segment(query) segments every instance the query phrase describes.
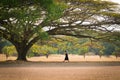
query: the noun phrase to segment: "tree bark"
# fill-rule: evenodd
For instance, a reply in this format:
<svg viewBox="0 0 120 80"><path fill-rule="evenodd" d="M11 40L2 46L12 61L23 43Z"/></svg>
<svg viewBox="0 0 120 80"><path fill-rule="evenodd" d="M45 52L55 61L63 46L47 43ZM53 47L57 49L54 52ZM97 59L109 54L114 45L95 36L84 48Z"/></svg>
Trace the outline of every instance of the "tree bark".
<svg viewBox="0 0 120 80"><path fill-rule="evenodd" d="M15 47L18 54L17 60L22 61L27 61L27 58L26 57L29 50L35 42L39 40L39 37L37 37L32 40L28 43L28 40L22 39L24 40L20 40L20 42L18 41L14 41L14 36L12 36L12 38L8 41L12 42L12 43Z"/></svg>
<svg viewBox="0 0 120 80"><path fill-rule="evenodd" d="M27 56L27 53L23 51L22 53L22 51L18 53L18 55L17 60L22 61L27 61L26 54Z"/></svg>
<svg viewBox="0 0 120 80"><path fill-rule="evenodd" d="M22 45L18 45L17 44L16 49L18 53L18 55L17 60L22 61L27 61L27 60L26 56L29 49L29 47L27 45L23 44Z"/></svg>

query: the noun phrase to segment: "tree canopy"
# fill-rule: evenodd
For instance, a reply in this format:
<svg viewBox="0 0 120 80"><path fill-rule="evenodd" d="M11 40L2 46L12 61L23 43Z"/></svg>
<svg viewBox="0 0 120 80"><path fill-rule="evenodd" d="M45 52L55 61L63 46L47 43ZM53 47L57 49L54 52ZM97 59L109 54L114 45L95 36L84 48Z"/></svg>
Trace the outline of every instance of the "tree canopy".
<svg viewBox="0 0 120 80"><path fill-rule="evenodd" d="M53 29L48 31L50 34L56 34L67 35L79 37L83 37L94 38L98 37L100 31L100 33L105 32L110 32L114 29L109 30L108 28L114 25L115 24L119 24L119 22L118 18L115 18L119 16L120 16L120 14L116 12L117 8L117 4L110 2L98 0L67 0L71 2L67 2L69 6L70 7L66 9L63 16L57 21L55 22L54 20L53 24L50 25L56 28ZM92 34L90 37L89 33L93 33ZM95 33L99 33L97 34L93 34ZM94 33L93 32L94 30Z"/></svg>
<svg viewBox="0 0 120 80"><path fill-rule="evenodd" d="M107 29L112 26L113 28L115 25L119 25L119 17L120 15L117 10L119 10L119 8L116 3L108 2L109 1L93 0L1 0L0 3L0 36L1 36L7 40L9 40L15 47L18 53L18 57L17 60L26 60L26 55L28 51L32 46L34 43L41 39L47 39L48 37L48 35L65 35L78 37L98 39L102 38L104 37L100 35L102 34L112 32L114 28L110 29ZM49 37L53 37L55 36L51 36Z"/></svg>

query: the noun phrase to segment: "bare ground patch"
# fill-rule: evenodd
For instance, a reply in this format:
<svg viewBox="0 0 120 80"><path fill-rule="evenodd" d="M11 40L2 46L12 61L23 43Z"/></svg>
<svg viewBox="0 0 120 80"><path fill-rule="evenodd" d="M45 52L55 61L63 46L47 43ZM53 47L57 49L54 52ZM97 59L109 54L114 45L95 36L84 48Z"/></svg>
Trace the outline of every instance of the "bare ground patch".
<svg viewBox="0 0 120 80"><path fill-rule="evenodd" d="M82 67L51 67L47 66L49 67L16 67L12 68L14 67L4 68L0 68L0 80L120 80L120 75L119 77L120 71L120 66L110 66L94 67L96 66L90 67L84 67L86 66Z"/></svg>
<svg viewBox="0 0 120 80"><path fill-rule="evenodd" d="M70 57L70 62L63 62L64 58L64 55L52 55L48 57L50 58L46 58L45 56L41 57L34 57L27 59L29 60L28 62L14 61L7 61L3 60L4 62L0 62L0 80L120 80L120 58L116 59L116 58L112 56L110 57L102 57L101 59L97 56L87 56L84 60L84 57L82 56L72 55L68 56ZM15 57L9 57L9 59L7 60L15 60Z"/></svg>

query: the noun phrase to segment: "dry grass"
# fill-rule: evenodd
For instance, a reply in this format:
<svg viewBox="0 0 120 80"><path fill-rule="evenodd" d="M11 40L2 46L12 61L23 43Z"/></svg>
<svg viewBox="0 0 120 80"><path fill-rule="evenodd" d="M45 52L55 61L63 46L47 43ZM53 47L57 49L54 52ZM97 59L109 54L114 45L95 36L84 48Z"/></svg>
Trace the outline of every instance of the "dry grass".
<svg viewBox="0 0 120 80"><path fill-rule="evenodd" d="M70 62L78 62L91 61L102 61L100 62L109 61L120 61L120 57L117 58L117 60L115 56L111 56L107 57L108 56L103 56L100 58L101 57L94 55L96 56L87 56L84 58L83 56L77 55L72 55L70 54L69 56ZM37 61L50 62L55 62L53 61L57 62L60 62L64 60L64 55L50 55L47 59L46 56L36 57L26 58L30 61ZM0 61L5 61L6 59L5 55L0 55ZM16 57L11 57L13 56L7 58L9 59L6 60L16 60Z"/></svg>
<svg viewBox="0 0 120 80"><path fill-rule="evenodd" d="M78 62L91 61L103 61L101 62L106 61L120 61L120 57L116 59L116 57L114 56L110 56L108 57L104 56L101 58L98 56L87 56L84 58L83 56L75 55L69 55L69 58L70 62ZM29 61L40 61L50 62L54 61L52 62L56 61L60 61L60 62L64 60L64 55L52 55L47 58L44 56L40 57L36 57L28 58Z"/></svg>

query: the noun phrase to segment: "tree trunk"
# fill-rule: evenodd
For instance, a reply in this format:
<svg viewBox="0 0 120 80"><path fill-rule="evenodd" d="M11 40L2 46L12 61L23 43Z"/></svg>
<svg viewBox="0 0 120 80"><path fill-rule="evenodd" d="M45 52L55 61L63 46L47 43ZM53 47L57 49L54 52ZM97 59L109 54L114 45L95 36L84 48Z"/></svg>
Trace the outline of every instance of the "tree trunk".
<svg viewBox="0 0 120 80"><path fill-rule="evenodd" d="M18 55L17 60L22 61L27 61L27 60L26 56L29 49L29 47L28 46L23 44L25 46L20 45L15 47L17 48L16 49L18 53Z"/></svg>
<svg viewBox="0 0 120 80"><path fill-rule="evenodd" d="M22 51L18 53L18 55L17 60L22 61L27 61L26 54L27 56L27 52Z"/></svg>
<svg viewBox="0 0 120 80"><path fill-rule="evenodd" d="M24 39L19 42L20 41L15 42L17 41L11 40L11 41L14 45L18 54L17 60L23 61L27 61L27 57L26 59L27 53L34 43L38 40L39 40L39 37L37 37L35 38L28 43L28 41Z"/></svg>

